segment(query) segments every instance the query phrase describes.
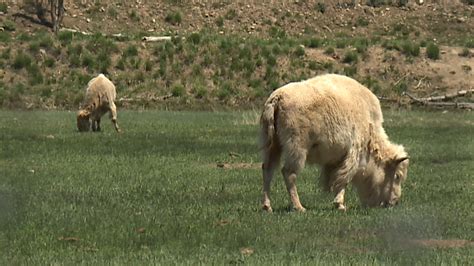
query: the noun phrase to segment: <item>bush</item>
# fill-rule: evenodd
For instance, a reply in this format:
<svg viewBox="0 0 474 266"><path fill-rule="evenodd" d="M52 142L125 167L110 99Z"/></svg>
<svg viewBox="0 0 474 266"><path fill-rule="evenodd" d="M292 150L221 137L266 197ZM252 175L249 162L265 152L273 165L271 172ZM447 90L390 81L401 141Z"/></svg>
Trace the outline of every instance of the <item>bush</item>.
<svg viewBox="0 0 474 266"><path fill-rule="evenodd" d="M332 47L327 47L324 52L324 54L329 55L334 55L335 53L335 49Z"/></svg>
<svg viewBox="0 0 474 266"><path fill-rule="evenodd" d="M319 12L324 14L326 10L326 6L325 3L321 2L317 2L319 3L316 3L315 8L315 10Z"/></svg>
<svg viewBox="0 0 474 266"><path fill-rule="evenodd" d="M165 18L165 22L169 23L173 25L179 25L182 21L182 16L180 12L176 11L176 12L169 13Z"/></svg>
<svg viewBox="0 0 474 266"><path fill-rule="evenodd" d="M310 39L304 44L310 48L317 48L321 46L322 44L322 40L317 38L312 38Z"/></svg>
<svg viewBox="0 0 474 266"><path fill-rule="evenodd" d="M73 38L73 33L71 32L59 32L57 36L58 36L58 40L64 45L70 44Z"/></svg>
<svg viewBox="0 0 474 266"><path fill-rule="evenodd" d="M227 20L233 20L237 15L237 14L236 10L232 9L231 9L225 14L224 18Z"/></svg>
<svg viewBox="0 0 474 266"><path fill-rule="evenodd" d="M474 5L474 0L463 0L463 2L469 5Z"/></svg>
<svg viewBox="0 0 474 266"><path fill-rule="evenodd" d="M186 94L184 93L186 92L184 86L180 84L175 84L177 85L174 85L171 92L172 94L172 96L176 97L180 97Z"/></svg>
<svg viewBox="0 0 474 266"><path fill-rule="evenodd" d="M10 34L8 32L4 31L2 31L4 32L0 31L0 42L5 43L9 42L11 38Z"/></svg>
<svg viewBox="0 0 474 266"><path fill-rule="evenodd" d="M459 56L464 57L469 57L470 55L470 50L467 48L463 48L463 49L459 54Z"/></svg>
<svg viewBox="0 0 474 266"><path fill-rule="evenodd" d="M94 66L94 57L89 53L84 53L82 57L81 64L84 67L88 67L86 68L92 69Z"/></svg>
<svg viewBox="0 0 474 266"><path fill-rule="evenodd" d="M15 31L16 27L16 24L13 22L9 20L5 20L3 23L3 28L7 31Z"/></svg>
<svg viewBox="0 0 474 266"><path fill-rule="evenodd" d="M223 27L224 25L224 20L222 16L219 16L216 20L216 25L219 27Z"/></svg>
<svg viewBox="0 0 474 266"><path fill-rule="evenodd" d="M123 56L126 57L133 56L137 56L138 54L138 50L136 46L134 45L129 45L125 50L123 53Z"/></svg>
<svg viewBox="0 0 474 266"><path fill-rule="evenodd" d="M303 57L305 54L305 50L302 46L298 46L295 50L294 52L295 56L299 57Z"/></svg>
<svg viewBox="0 0 474 266"><path fill-rule="evenodd" d="M153 62L151 60L147 60L145 63L145 71L149 72L150 71L151 71L153 66Z"/></svg>
<svg viewBox="0 0 474 266"><path fill-rule="evenodd" d="M46 67L51 68L55 65L55 59L54 59L50 57L49 57L45 59L44 64Z"/></svg>
<svg viewBox="0 0 474 266"><path fill-rule="evenodd" d="M131 9L133 10L129 13L130 20L131 19L134 21L140 21L140 18L135 9Z"/></svg>
<svg viewBox="0 0 474 266"><path fill-rule="evenodd" d="M30 85L37 85L43 83L43 76L37 64L36 63L32 63L28 68L27 66L28 78Z"/></svg>
<svg viewBox="0 0 474 266"><path fill-rule="evenodd" d="M19 52L14 59L13 65L13 68L18 69L26 68L30 66L32 62L32 61L31 57L26 54L22 53L24 52Z"/></svg>
<svg viewBox="0 0 474 266"><path fill-rule="evenodd" d="M426 51L427 57L430 59L436 60L440 58L440 53L439 48L436 44L432 43L429 43L427 46Z"/></svg>
<svg viewBox="0 0 474 266"><path fill-rule="evenodd" d="M0 3L0 12L7 13L8 7L6 3Z"/></svg>
<svg viewBox="0 0 474 266"><path fill-rule="evenodd" d="M191 43L195 45L198 45L200 43L201 39L201 35L198 33L193 33L189 35L188 40Z"/></svg>
<svg viewBox="0 0 474 266"><path fill-rule="evenodd" d="M358 56L356 52L352 51L349 51L345 53L344 57L342 62L345 63L350 63L348 64L356 63L358 60Z"/></svg>

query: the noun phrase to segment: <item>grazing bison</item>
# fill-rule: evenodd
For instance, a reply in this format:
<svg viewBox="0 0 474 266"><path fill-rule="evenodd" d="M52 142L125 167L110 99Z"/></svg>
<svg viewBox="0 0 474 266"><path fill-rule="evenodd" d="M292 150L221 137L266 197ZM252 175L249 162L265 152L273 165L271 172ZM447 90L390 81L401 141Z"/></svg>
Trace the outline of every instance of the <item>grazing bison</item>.
<svg viewBox="0 0 474 266"><path fill-rule="evenodd" d="M324 189L335 193L334 206L340 210L346 210L344 203L344 194L346 186L351 182L356 189L362 205L370 207L383 206L392 206L398 203L401 195L401 183L407 178L408 156L402 146L391 143L382 126L383 118L378 99L370 90L351 78L333 74L326 74L305 81L288 84L274 91L265 103L261 119L261 138L263 150L263 201L263 210L272 211L269 195L271 182L274 171L279 165L280 157L283 156L282 174L294 209L298 211L306 211L300 202L296 186L296 179L306 162L318 164L321 168L320 180Z"/></svg>
<svg viewBox="0 0 474 266"><path fill-rule="evenodd" d="M92 128L93 131L100 131L100 119L105 113L110 112L111 119L117 132L120 132L117 121L117 115L116 106L114 102L116 97L116 92L114 84L106 77L102 74L101 74L89 81L84 102L82 108L78 113L77 118L77 126L79 131L83 132L88 131Z"/></svg>

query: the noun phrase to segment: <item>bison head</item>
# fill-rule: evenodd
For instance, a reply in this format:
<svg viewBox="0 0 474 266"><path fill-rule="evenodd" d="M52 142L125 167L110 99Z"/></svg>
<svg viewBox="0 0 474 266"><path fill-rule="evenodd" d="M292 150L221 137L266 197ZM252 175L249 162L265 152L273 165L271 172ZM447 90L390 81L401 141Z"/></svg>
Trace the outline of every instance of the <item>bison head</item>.
<svg viewBox="0 0 474 266"><path fill-rule="evenodd" d="M399 201L401 197L401 186L407 177L407 171L409 162L409 158L404 151L403 153L393 157L383 162L368 165L366 172L362 180L354 182L358 192L360 200L364 206L371 207L388 207L395 206Z"/></svg>
<svg viewBox="0 0 474 266"><path fill-rule="evenodd" d="M77 127L80 132L85 132L89 131L91 127L90 116L90 112L89 112L85 110L80 110L77 116Z"/></svg>

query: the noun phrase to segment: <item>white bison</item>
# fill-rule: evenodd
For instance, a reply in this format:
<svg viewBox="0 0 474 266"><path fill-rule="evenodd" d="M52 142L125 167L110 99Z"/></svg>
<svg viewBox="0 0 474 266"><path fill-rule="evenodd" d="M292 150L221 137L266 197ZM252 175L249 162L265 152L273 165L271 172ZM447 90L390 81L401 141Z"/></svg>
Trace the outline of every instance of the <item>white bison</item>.
<svg viewBox="0 0 474 266"><path fill-rule="evenodd" d="M101 74L89 81L84 102L82 108L78 113L77 118L77 127L80 132L88 131L92 128L93 131L100 131L100 119L105 113L110 112L110 116L113 124L117 132L120 132L117 121L117 113L116 106L114 102L116 97L116 92L114 84L106 77L102 74Z"/></svg>
<svg viewBox="0 0 474 266"><path fill-rule="evenodd" d="M263 149L263 201L263 210L272 211L269 195L274 170L278 167L281 155L283 155L283 164L282 173L294 210L305 211L299 199L296 186L296 179L306 162L318 164L321 168L321 183L325 190L335 193L334 205L337 209L346 210L344 203L344 194L346 186L351 182L356 189L362 204L369 207L384 206L392 206L398 203L401 195L401 183L407 178L408 156L402 146L391 143L382 126L383 118L378 99L370 90L351 78L333 74L326 74L305 81L288 84L274 91L266 101L261 118L261 137Z"/></svg>

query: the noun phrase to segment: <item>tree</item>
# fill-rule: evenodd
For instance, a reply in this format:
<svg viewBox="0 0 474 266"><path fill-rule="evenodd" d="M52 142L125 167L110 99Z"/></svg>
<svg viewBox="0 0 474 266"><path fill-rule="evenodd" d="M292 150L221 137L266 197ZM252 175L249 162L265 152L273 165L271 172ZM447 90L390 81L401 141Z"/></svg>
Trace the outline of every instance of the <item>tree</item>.
<svg viewBox="0 0 474 266"><path fill-rule="evenodd" d="M48 0L50 7L51 18L53 30L56 34L59 30L59 28L64 16L64 10L65 12L64 5L64 0Z"/></svg>
<svg viewBox="0 0 474 266"><path fill-rule="evenodd" d="M63 19L65 10L64 5L64 0L25 0L25 6L26 10L29 10L34 12L42 24L51 26L54 32L56 33L59 31L60 25ZM46 16L49 11L51 18L51 22L47 21Z"/></svg>

